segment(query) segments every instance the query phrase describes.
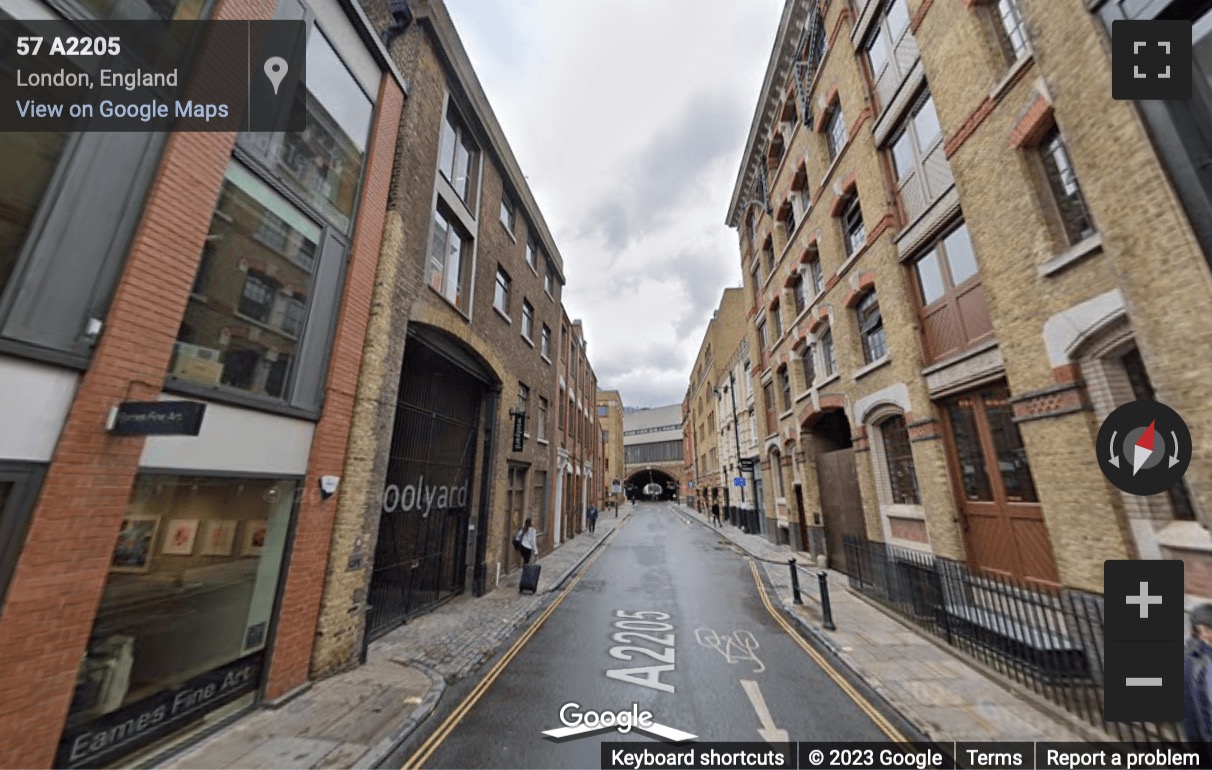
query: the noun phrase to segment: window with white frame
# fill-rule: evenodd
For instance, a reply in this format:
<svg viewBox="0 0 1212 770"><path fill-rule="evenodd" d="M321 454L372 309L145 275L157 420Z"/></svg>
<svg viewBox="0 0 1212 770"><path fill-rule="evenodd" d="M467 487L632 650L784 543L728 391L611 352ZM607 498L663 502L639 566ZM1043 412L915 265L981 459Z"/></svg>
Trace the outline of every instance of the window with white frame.
<svg viewBox="0 0 1212 770"><path fill-rule="evenodd" d="M835 101L830 109L825 129L825 135L829 160L833 160L837 158L846 142L846 126L840 103Z"/></svg>
<svg viewBox="0 0 1212 770"><path fill-rule="evenodd" d="M448 217L440 208L434 211L433 231L429 260L429 285L466 314L470 307L471 261L471 240L452 217Z"/></svg>
<svg viewBox="0 0 1212 770"><path fill-rule="evenodd" d="M784 366L779 370L778 374L782 399L782 407L783 411L789 411L792 407L792 388L789 367Z"/></svg>
<svg viewBox="0 0 1212 770"><path fill-rule="evenodd" d="M537 437L540 439L546 439L547 435L547 426L549 403L545 397L539 397L539 407L537 425Z"/></svg>
<svg viewBox="0 0 1212 770"><path fill-rule="evenodd" d="M806 389L812 388L816 378L816 344L807 344L804 349L801 358L802 368Z"/></svg>
<svg viewBox="0 0 1212 770"><path fill-rule="evenodd" d="M995 27L1000 47L1008 62L1012 63L1030 54L1030 47L1026 32L1024 17L1018 0L997 0L995 7L991 9L996 16Z"/></svg>
<svg viewBox="0 0 1212 770"><path fill-rule="evenodd" d="M857 305L856 312L865 361L871 363L880 360L888 354L887 343L876 291L873 289L864 296Z"/></svg>
<svg viewBox="0 0 1212 770"><path fill-rule="evenodd" d="M777 340L783 336L783 327L781 315L781 304L776 301L771 309L771 315L773 326L774 339Z"/></svg>
<svg viewBox="0 0 1212 770"><path fill-rule="evenodd" d="M1049 186L1058 209L1064 234L1071 245L1094 235L1095 231L1092 219L1057 127L1053 126L1040 142L1039 153Z"/></svg>
<svg viewBox="0 0 1212 770"><path fill-rule="evenodd" d="M818 342L821 352L821 363L823 371L825 377L829 377L836 373L837 369L835 350L831 328L826 327L819 336Z"/></svg>
<svg viewBox="0 0 1212 770"><path fill-rule="evenodd" d="M529 267L537 272L538 266L538 250L533 241L528 240L526 244L526 249L525 256L526 262Z"/></svg>
<svg viewBox="0 0 1212 770"><path fill-rule="evenodd" d="M815 254L808 262L808 272L810 280L810 284L814 297L824 291L824 284L823 270L820 259L819 254Z"/></svg>
<svg viewBox="0 0 1212 770"><path fill-rule="evenodd" d="M808 297L806 296L805 281L804 277L802 273L797 273L793 283L792 291L794 300L795 314L798 317L808 305Z"/></svg>
<svg viewBox="0 0 1212 770"><path fill-rule="evenodd" d="M510 234L514 234L515 214L514 206L507 193L503 193L500 205L500 220L502 224Z"/></svg>
<svg viewBox="0 0 1212 770"><path fill-rule="evenodd" d="M474 214L474 202L472 198L475 189L474 178L478 149L468 131L451 106L447 111L442 129L439 159L439 169L456 193Z"/></svg>
<svg viewBox="0 0 1212 770"><path fill-rule="evenodd" d="M529 341L533 341L534 312L534 308L528 301L524 299L522 309L522 318L521 333L523 337Z"/></svg>
<svg viewBox="0 0 1212 770"><path fill-rule="evenodd" d="M503 314L508 316L510 295L511 279L507 272L499 266L496 275L496 281L494 293L494 307Z"/></svg>
<svg viewBox="0 0 1212 770"><path fill-rule="evenodd" d="M554 268L550 262L547 262L546 269L544 276L544 290L548 296L554 298L554 293L555 275Z"/></svg>
<svg viewBox="0 0 1212 770"><path fill-rule="evenodd" d="M540 351L543 357L550 359L551 329L544 323L541 330Z"/></svg>
<svg viewBox="0 0 1212 770"><path fill-rule="evenodd" d="M528 411L529 396L530 390L528 386L523 383L519 383L518 399L517 404L517 411L524 413Z"/></svg>
<svg viewBox="0 0 1212 770"><path fill-rule="evenodd" d="M847 256L852 256L866 244L866 231L862 216L861 206L857 190L851 192L843 206L840 218L840 222L843 234L843 238Z"/></svg>
<svg viewBox="0 0 1212 770"><path fill-rule="evenodd" d="M761 319L757 326L757 330L759 346L762 351L767 351L769 344L765 319Z"/></svg>

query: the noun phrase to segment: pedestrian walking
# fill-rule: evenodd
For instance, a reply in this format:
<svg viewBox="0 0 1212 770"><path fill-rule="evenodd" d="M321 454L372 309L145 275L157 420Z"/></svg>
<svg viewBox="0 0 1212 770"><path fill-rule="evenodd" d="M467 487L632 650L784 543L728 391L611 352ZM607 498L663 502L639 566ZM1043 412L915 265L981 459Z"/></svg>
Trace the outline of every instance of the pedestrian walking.
<svg viewBox="0 0 1212 770"><path fill-rule="evenodd" d="M720 526L721 522L720 513L720 507L718 501L713 501L711 507L711 513L713 526Z"/></svg>
<svg viewBox="0 0 1212 770"><path fill-rule="evenodd" d="M596 528L596 523L599 513L597 507L591 505L587 513L587 520L589 532L594 535Z"/></svg>
<svg viewBox="0 0 1212 770"><path fill-rule="evenodd" d="M526 518L522 527L515 536L514 541L515 546L519 551L525 564L529 564L532 558L537 555L537 533L532 524L531 518Z"/></svg>
<svg viewBox="0 0 1212 770"><path fill-rule="evenodd" d="M1199 744L1212 742L1212 658L1212 604L1205 603L1194 608L1190 614L1192 634L1186 649L1184 664L1184 682L1185 716L1183 727L1188 741Z"/></svg>

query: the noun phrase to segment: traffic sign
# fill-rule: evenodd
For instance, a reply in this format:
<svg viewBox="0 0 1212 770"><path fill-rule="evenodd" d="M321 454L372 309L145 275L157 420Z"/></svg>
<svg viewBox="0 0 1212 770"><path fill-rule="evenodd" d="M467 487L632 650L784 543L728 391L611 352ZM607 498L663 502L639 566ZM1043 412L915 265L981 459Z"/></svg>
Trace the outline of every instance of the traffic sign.
<svg viewBox="0 0 1212 770"><path fill-rule="evenodd" d="M746 480L741 477L737 477L732 480L735 487L746 487Z"/></svg>

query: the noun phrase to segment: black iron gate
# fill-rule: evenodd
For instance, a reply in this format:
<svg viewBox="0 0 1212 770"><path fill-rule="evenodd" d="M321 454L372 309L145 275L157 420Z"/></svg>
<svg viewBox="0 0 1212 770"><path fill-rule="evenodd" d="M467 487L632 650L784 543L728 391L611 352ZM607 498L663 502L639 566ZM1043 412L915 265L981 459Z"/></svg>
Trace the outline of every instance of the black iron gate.
<svg viewBox="0 0 1212 770"><path fill-rule="evenodd" d="M417 340L410 339L406 350L397 406L369 595L368 633L372 639L401 624L405 619L463 591L472 496L472 479L484 384Z"/></svg>

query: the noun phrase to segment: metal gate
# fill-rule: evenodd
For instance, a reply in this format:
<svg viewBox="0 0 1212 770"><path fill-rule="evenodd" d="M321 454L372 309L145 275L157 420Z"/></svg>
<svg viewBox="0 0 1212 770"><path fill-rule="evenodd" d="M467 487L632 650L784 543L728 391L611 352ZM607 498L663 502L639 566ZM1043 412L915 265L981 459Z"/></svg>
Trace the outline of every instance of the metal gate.
<svg viewBox="0 0 1212 770"><path fill-rule="evenodd" d="M369 597L368 632L372 639L403 623L408 618L464 590L467 543L472 496L472 480L484 384L416 339L408 340L396 411Z"/></svg>
<svg viewBox="0 0 1212 770"><path fill-rule="evenodd" d="M826 536L829 566L834 569L849 574L843 537L850 535L862 538L865 534L865 530L853 449L845 449L816 455L821 510Z"/></svg>

